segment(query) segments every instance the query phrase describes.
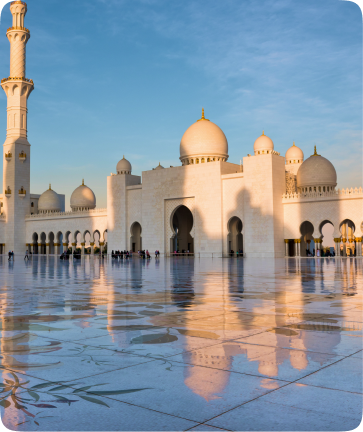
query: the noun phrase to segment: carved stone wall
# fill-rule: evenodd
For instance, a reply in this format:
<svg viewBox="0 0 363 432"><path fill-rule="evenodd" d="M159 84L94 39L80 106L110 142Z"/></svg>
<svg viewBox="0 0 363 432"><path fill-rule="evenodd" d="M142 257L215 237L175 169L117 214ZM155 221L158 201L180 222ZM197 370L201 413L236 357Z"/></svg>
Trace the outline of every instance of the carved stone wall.
<svg viewBox="0 0 363 432"><path fill-rule="evenodd" d="M290 172L286 172L286 194L293 194L297 192L297 184L296 175Z"/></svg>

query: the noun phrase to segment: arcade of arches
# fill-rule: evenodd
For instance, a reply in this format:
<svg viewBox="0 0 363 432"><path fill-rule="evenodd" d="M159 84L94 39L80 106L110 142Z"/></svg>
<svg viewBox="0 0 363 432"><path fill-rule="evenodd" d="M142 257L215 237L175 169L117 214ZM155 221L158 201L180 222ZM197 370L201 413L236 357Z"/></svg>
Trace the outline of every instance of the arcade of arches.
<svg viewBox="0 0 363 432"><path fill-rule="evenodd" d="M71 248L73 253L77 248L81 250L82 255L86 253L93 255L95 252L95 248L99 248L100 253L102 253L107 242L107 230L102 233L96 229L92 234L87 230L82 233L77 230L73 233L67 230L64 234L60 230L56 233L51 231L47 235L44 231L40 233L34 232L32 236L32 243L27 243L27 249L33 254L45 255L52 254L60 254Z"/></svg>
<svg viewBox="0 0 363 432"><path fill-rule="evenodd" d="M351 220L345 218L339 225L339 235L335 236L336 229L331 221L327 220L322 221L318 226L314 226L310 221L304 221L300 227L300 238L296 239L285 239L285 256L331 256L331 255L347 257L352 256L362 256L362 238L354 235L356 227Z"/></svg>

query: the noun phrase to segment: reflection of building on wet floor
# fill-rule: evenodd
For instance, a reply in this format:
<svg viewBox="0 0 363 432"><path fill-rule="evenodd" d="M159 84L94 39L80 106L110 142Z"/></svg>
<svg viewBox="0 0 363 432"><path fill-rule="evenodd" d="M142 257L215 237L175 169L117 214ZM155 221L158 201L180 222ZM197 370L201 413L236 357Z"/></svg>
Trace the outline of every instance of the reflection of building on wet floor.
<svg viewBox="0 0 363 432"><path fill-rule="evenodd" d="M337 190L337 177L334 165L316 151L305 161L303 151L294 144L286 152L285 157L275 150L273 141L263 133L254 142L253 151L237 163L229 163L228 142L224 132L204 115L188 128L181 139L179 151L181 166L165 168L160 164L155 168L143 172L141 176L133 175L131 163L124 157L116 164L116 172L107 178L107 209L96 209L96 198L92 190L83 181L73 192L70 198L70 211L65 212L65 196L55 192L50 186L42 195L30 193L30 145L27 138L27 100L34 88L34 82L26 77L26 45L30 36L29 30L17 24L20 19L23 25L28 6L23 2L12 2L10 8L13 18L13 26L6 31L10 44L10 76L0 81L8 102L7 136L4 146L4 194L0 195L2 214L0 218L0 254L12 250L21 255L28 249L34 254L59 254L66 250L79 250L80 255L106 252L110 255L113 250L131 250L135 252L142 249L169 255L176 251L207 256L214 254L228 256L238 253L248 257L279 257L329 254L333 250L343 256L362 255L362 188Z"/></svg>

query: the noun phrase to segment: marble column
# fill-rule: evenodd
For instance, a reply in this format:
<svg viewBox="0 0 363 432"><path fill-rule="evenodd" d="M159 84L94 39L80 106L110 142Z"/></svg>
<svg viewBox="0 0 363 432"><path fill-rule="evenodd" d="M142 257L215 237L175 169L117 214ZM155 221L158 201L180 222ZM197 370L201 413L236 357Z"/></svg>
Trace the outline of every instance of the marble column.
<svg viewBox="0 0 363 432"><path fill-rule="evenodd" d="M63 243L63 252L66 253L68 249L68 243Z"/></svg>
<svg viewBox="0 0 363 432"><path fill-rule="evenodd" d="M46 243L46 255L49 255L50 251L50 244L48 243Z"/></svg>
<svg viewBox="0 0 363 432"><path fill-rule="evenodd" d="M346 257L347 255L346 249L346 245L347 239L346 238L342 238L343 246L343 257Z"/></svg>
<svg viewBox="0 0 363 432"><path fill-rule="evenodd" d="M289 239L285 239L284 242L285 240L285 257L288 257L289 255Z"/></svg>
<svg viewBox="0 0 363 432"><path fill-rule="evenodd" d="M73 254L76 248L76 243L72 243L72 254Z"/></svg>
<svg viewBox="0 0 363 432"><path fill-rule="evenodd" d="M341 238L334 238L335 246L335 253L337 257L340 257L340 246Z"/></svg>
<svg viewBox="0 0 363 432"><path fill-rule="evenodd" d="M356 256L358 257L362 257L362 237L358 238L356 238L356 243L357 251Z"/></svg>
<svg viewBox="0 0 363 432"><path fill-rule="evenodd" d="M298 256L298 239L294 239L295 251L295 257Z"/></svg>
<svg viewBox="0 0 363 432"><path fill-rule="evenodd" d="M55 255L59 255L60 253L60 244L58 243L54 243L54 253Z"/></svg>
<svg viewBox="0 0 363 432"><path fill-rule="evenodd" d="M81 245L81 255L84 256L85 252L85 242L82 242Z"/></svg>
<svg viewBox="0 0 363 432"><path fill-rule="evenodd" d="M90 242L91 252L91 256L94 256L94 242L92 242L91 244Z"/></svg>
<svg viewBox="0 0 363 432"><path fill-rule="evenodd" d="M315 258L319 257L318 256L318 252L317 252L319 249L320 243L320 239L318 238L314 238L315 248Z"/></svg>
<svg viewBox="0 0 363 432"><path fill-rule="evenodd" d="M104 246L104 242L101 242L99 243L100 247L100 254L102 258L102 256Z"/></svg>
<svg viewBox="0 0 363 432"><path fill-rule="evenodd" d="M298 244L298 256L301 257L301 239L298 239L297 246Z"/></svg>
<svg viewBox="0 0 363 432"><path fill-rule="evenodd" d="M42 243L38 243L38 254L42 254Z"/></svg>

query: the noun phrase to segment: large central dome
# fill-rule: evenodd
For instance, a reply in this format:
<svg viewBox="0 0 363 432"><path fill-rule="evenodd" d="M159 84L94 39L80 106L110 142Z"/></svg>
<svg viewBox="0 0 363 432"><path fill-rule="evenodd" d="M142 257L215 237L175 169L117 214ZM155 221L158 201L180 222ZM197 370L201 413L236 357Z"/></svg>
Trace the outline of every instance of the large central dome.
<svg viewBox="0 0 363 432"><path fill-rule="evenodd" d="M204 108L202 114L202 118L188 128L181 139L180 148L180 159L184 165L216 161L220 160L225 161L228 159L228 143L226 137L221 129L215 124L204 117Z"/></svg>

